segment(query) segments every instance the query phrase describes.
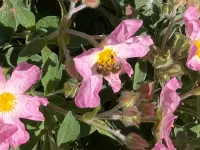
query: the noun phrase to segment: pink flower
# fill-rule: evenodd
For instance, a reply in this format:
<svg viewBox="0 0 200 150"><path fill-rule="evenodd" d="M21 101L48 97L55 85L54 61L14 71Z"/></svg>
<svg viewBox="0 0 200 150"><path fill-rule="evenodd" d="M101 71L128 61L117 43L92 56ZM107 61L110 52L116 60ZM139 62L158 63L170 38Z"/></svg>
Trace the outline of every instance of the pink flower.
<svg viewBox="0 0 200 150"><path fill-rule="evenodd" d="M190 7L185 11L184 16L184 20L185 24L186 34L190 39L191 44L189 52L189 54L186 65L188 65L186 66L192 70L196 71L200 70L200 23L199 19L200 15L196 7Z"/></svg>
<svg viewBox="0 0 200 150"><path fill-rule="evenodd" d="M3 134L0 137L0 150L7 150L10 146L15 148L22 144L27 142L29 139L29 135L25 128L24 124L18 118L23 118L38 121L44 121L44 116L39 110L40 105L47 106L48 102L46 98L35 96L34 97L24 94L28 89L40 79L40 70L37 66L33 65L23 62L16 67L11 76L7 82L3 74L1 66L0 69L0 121L0 134ZM6 137L2 140L2 136Z"/></svg>
<svg viewBox="0 0 200 150"><path fill-rule="evenodd" d="M105 78L111 86L114 92L118 92L121 88L121 81L119 77L119 73L127 73L131 77L133 71L130 65L126 60L128 58L138 57L142 57L146 55L149 51L149 46L153 44L152 39L148 36L143 37L139 36L131 37L142 25L142 21L130 19L131 20L126 20L122 21L120 25L108 36L105 42L105 46L102 48L94 48L89 50L74 58L75 66L77 70L83 78L80 88L79 92L76 97L75 100L76 105L81 108L90 107L92 108L100 105L100 99L98 94L102 87L103 78Z"/></svg>
<svg viewBox="0 0 200 150"><path fill-rule="evenodd" d="M152 150L176 150L176 149L173 145L171 140L169 136L171 129L173 125L174 121L177 117L173 114L180 102L180 97L177 93L176 90L181 87L181 85L174 76L171 80L169 80L163 88L161 92L160 98L159 109L157 113L158 124L158 131L159 132L155 133L157 137L157 142L155 146ZM163 139L165 140L167 147L162 143Z"/></svg>

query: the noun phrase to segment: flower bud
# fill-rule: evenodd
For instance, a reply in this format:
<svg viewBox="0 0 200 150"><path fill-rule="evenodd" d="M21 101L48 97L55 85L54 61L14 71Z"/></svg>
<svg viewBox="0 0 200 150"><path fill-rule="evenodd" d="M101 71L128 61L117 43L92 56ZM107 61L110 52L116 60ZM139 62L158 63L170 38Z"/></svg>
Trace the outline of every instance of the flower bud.
<svg viewBox="0 0 200 150"><path fill-rule="evenodd" d="M139 93L135 93L134 91L124 91L123 93L122 91L120 98L119 97L119 102L123 108L129 108L134 106L134 105L137 101L140 95Z"/></svg>
<svg viewBox="0 0 200 150"><path fill-rule="evenodd" d="M152 100L153 96L154 88L154 83L152 82L146 82L148 83L144 83L140 86L139 91L140 93L141 91L141 97L142 97L147 100Z"/></svg>
<svg viewBox="0 0 200 150"><path fill-rule="evenodd" d="M120 119L123 124L127 127L128 126L137 126L135 127L139 128L140 121L140 117L141 115L138 111L136 107L131 107L133 108L129 108L123 111L122 114L121 118Z"/></svg>
<svg viewBox="0 0 200 150"><path fill-rule="evenodd" d="M137 150L135 149L140 150L138 149L143 150L149 147L149 145L146 140L144 140L140 135L133 133L131 133L127 135L125 139L125 143L128 148L133 150Z"/></svg>
<svg viewBox="0 0 200 150"><path fill-rule="evenodd" d="M65 97L68 98L74 98L77 93L78 93L79 87L79 82L77 80L71 79L69 80L68 81L64 83Z"/></svg>
<svg viewBox="0 0 200 150"><path fill-rule="evenodd" d="M97 8L100 4L100 0L82 0L82 3L86 5L88 7L93 8Z"/></svg>

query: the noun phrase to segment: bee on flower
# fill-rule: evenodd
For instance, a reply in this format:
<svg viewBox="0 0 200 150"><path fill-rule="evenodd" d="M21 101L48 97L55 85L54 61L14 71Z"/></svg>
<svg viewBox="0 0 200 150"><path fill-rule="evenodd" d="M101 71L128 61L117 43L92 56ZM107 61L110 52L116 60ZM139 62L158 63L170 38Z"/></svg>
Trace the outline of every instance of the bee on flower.
<svg viewBox="0 0 200 150"><path fill-rule="evenodd" d="M76 69L80 74L83 78L79 91L79 92L75 98L75 102L77 106L81 108L90 107L92 108L100 105L100 99L98 94L102 87L103 82L103 78L107 80L110 85L115 93L121 89L121 81L119 75L123 73L127 73L130 77L133 73L132 67L127 61L128 58L141 57L145 56L150 50L149 46L153 44L153 42L150 36L138 36L132 37L133 33L134 35L138 29L142 26L143 22L139 20L128 19L121 22L117 28L108 36L104 44L103 48L93 48L86 51L78 56L74 57L74 61Z"/></svg>

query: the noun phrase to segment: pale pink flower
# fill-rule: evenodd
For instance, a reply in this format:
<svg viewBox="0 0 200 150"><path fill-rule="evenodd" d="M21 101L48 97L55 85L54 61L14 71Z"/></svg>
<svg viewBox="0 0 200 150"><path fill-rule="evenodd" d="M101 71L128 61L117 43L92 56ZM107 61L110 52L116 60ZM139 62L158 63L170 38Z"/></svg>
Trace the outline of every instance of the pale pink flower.
<svg viewBox="0 0 200 150"><path fill-rule="evenodd" d="M190 7L185 11L184 15L184 19L186 34L190 39L191 46L190 47L189 53L186 65L188 65L186 66L192 70L197 71L199 71L200 69L200 23L199 19L200 15L196 7Z"/></svg>
<svg viewBox="0 0 200 150"><path fill-rule="evenodd" d="M177 108L180 103L180 97L177 93L176 90L181 87L181 86L180 82L175 78L177 77L174 77L170 80L169 80L163 88L161 92L160 99L159 107L159 111L157 113L159 121L159 130L157 142L155 146L152 150L176 150L176 149L173 145L171 140L169 136L171 129L173 125L174 121L177 117L173 114L174 112ZM165 140L167 147L161 142L164 140Z"/></svg>
<svg viewBox="0 0 200 150"><path fill-rule="evenodd" d="M46 106L48 103L47 99L42 97L25 95L25 92L34 84L40 79L40 71L39 67L23 62L16 67L11 76L7 81L3 75L2 69L0 66L0 120L2 120L0 123L0 134L0 150L7 150L10 146L15 148L22 144L26 143L29 139L29 135L25 128L24 124L20 120L19 118L23 118L38 121L44 121L44 116L39 110L40 105ZM5 137L4 141L1 139L2 137ZM6 125L7 127L7 132L6 129Z"/></svg>
<svg viewBox="0 0 200 150"><path fill-rule="evenodd" d="M131 37L142 25L142 21L132 19L128 19L121 22L119 26L108 36L105 42L105 46L102 48L94 48L89 50L74 58L75 66L77 70L83 78L80 88L79 92L76 97L75 100L76 105L81 108L90 107L97 107L100 103L100 99L98 94L102 87L103 78L105 78L111 86L114 92L118 92L121 88L121 81L119 77L119 73L127 73L131 77L133 71L130 65L126 60L128 58L138 57L142 57L146 55L149 51L149 46L153 44L152 39L148 36L143 36L145 37L139 36Z"/></svg>

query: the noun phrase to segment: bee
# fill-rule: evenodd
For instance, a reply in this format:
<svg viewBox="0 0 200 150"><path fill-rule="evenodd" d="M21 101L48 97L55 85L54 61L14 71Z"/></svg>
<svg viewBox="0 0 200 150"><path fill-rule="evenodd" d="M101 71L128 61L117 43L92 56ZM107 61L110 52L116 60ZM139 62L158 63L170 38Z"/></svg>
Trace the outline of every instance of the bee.
<svg viewBox="0 0 200 150"><path fill-rule="evenodd" d="M115 62L113 66L112 67L112 71L110 72L114 73L118 73L122 68L122 64L119 62Z"/></svg>
<svg viewBox="0 0 200 150"><path fill-rule="evenodd" d="M111 74L112 72L114 74L119 72L120 71L122 66L120 62L115 62L114 64L108 65L109 64L103 65L97 64L97 65L96 69L97 73L104 75L102 76L107 76Z"/></svg>

